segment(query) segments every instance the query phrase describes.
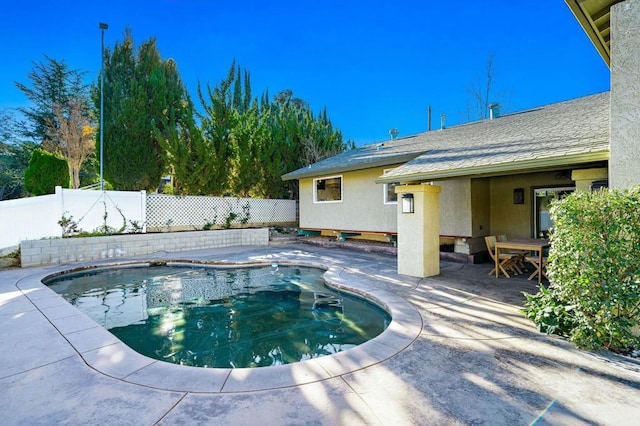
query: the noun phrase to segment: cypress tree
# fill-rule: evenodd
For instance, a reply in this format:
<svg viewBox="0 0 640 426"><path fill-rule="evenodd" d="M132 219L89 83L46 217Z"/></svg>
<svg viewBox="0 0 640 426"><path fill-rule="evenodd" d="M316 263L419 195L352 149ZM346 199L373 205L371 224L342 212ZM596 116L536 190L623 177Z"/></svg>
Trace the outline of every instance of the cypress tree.
<svg viewBox="0 0 640 426"><path fill-rule="evenodd" d="M38 148L32 152L28 167L25 171L25 187L28 192L36 196L48 194L54 194L56 186L61 186L65 188L69 187L69 168L66 160L54 154Z"/></svg>
<svg viewBox="0 0 640 426"><path fill-rule="evenodd" d="M155 39L151 38L136 49L131 33L127 28L124 41L115 45L112 52L107 50L105 54L104 115L104 177L114 188L122 190L157 190L162 175L167 171L166 157L158 141L158 133L165 137L174 131L175 122L163 118L176 116L175 110L183 107L186 92L178 74L175 62L171 60L162 60L158 51ZM99 97L94 95L94 100L98 103Z"/></svg>

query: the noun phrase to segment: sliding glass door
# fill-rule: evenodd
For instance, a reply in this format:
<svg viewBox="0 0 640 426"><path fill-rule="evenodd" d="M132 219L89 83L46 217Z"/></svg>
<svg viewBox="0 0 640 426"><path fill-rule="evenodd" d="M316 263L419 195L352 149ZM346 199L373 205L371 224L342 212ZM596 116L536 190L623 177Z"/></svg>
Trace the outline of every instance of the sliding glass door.
<svg viewBox="0 0 640 426"><path fill-rule="evenodd" d="M560 199L575 191L575 187L559 187L555 188L542 188L534 189L534 215L534 236L538 238L548 238L549 232L553 225L549 212L549 208L552 202L557 199Z"/></svg>

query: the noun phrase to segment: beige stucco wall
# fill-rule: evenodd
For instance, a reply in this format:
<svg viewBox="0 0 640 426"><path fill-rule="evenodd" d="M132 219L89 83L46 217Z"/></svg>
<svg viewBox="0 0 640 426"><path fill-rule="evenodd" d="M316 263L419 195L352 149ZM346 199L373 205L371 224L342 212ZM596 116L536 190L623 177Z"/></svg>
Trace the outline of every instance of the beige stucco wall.
<svg viewBox="0 0 640 426"><path fill-rule="evenodd" d="M474 237L485 236L488 229L490 229L491 216L490 205L490 198L491 192L490 179L486 178L481 179L475 179L471 180L471 195L472 215L471 236Z"/></svg>
<svg viewBox="0 0 640 426"><path fill-rule="evenodd" d="M576 191L590 191L592 186L593 182L608 179L608 168L596 168L594 169L581 169L572 171L572 180L575 181L576 187Z"/></svg>
<svg viewBox="0 0 640 426"><path fill-rule="evenodd" d="M461 179L435 182L441 189L439 196L439 235L455 237L455 252L470 254L485 251L484 235L506 234L510 238L531 238L533 230L533 192L535 188L574 186L569 169L565 173L553 172L536 173L476 179ZM309 228L398 233L398 205L383 203L383 185L374 182L389 166L360 171L343 173L343 201L335 203L313 203L313 178L301 179L300 184L300 228ZM513 204L513 193L516 188L524 188L524 204ZM605 169L589 169L589 176L600 177ZM575 176L582 176L587 171L579 171Z"/></svg>
<svg viewBox="0 0 640 426"><path fill-rule="evenodd" d="M438 181L437 185L441 187L440 198L440 235L449 236L463 236L467 237L472 235L472 212L471 179L460 179L458 180Z"/></svg>
<svg viewBox="0 0 640 426"><path fill-rule="evenodd" d="M395 167L390 166L343 173L343 202L313 203L313 178L300 179L300 228L310 228L397 233L397 204L384 204L383 184L375 184L375 179L382 175L384 170ZM440 196L440 234L450 236L472 236L472 182L469 178L436 182L442 189Z"/></svg>
<svg viewBox="0 0 640 426"><path fill-rule="evenodd" d="M491 178L490 187L491 198L490 207L490 227L485 235L494 235L505 234L510 238L528 238L532 237L533 209L532 198L534 188L549 187L572 186L573 182L570 178L570 173L561 174L554 172L538 173ZM513 204L513 192L514 188L524 188L524 204Z"/></svg>
<svg viewBox="0 0 640 426"><path fill-rule="evenodd" d="M640 157L640 1L634 0L626 0L611 7L611 95L609 183L611 187L622 188L628 188L635 185L640 185L640 168L638 164Z"/></svg>
<svg viewBox="0 0 640 426"><path fill-rule="evenodd" d="M384 185L374 183L375 179L382 175L385 170L396 166L389 166L344 173L340 174L343 179L343 196L341 202L321 203L313 203L313 178L300 179L300 228L314 228L396 233L397 227L397 204L384 204Z"/></svg>

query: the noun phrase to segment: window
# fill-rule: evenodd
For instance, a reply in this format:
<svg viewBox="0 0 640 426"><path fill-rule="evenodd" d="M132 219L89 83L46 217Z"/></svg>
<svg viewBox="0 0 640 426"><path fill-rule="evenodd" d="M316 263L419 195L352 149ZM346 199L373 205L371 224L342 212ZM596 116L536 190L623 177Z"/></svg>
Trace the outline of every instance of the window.
<svg viewBox="0 0 640 426"><path fill-rule="evenodd" d="M314 179L314 202L318 203L323 202L342 202L342 176L332 176L316 179Z"/></svg>
<svg viewBox="0 0 640 426"><path fill-rule="evenodd" d="M399 182L393 182L391 183L385 183L383 186L383 196L384 204L397 204L397 195L395 192L395 187L399 185ZM386 173L394 169L385 169L382 173Z"/></svg>
<svg viewBox="0 0 640 426"><path fill-rule="evenodd" d="M384 204L397 204L397 195L394 188L400 184L398 182L394 182L392 183L385 183L384 186Z"/></svg>

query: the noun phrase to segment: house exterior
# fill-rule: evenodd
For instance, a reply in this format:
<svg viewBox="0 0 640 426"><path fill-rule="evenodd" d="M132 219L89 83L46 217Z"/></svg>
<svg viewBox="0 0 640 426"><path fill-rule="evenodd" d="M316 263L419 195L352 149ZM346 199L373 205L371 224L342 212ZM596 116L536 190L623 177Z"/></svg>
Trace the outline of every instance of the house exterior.
<svg viewBox="0 0 640 426"><path fill-rule="evenodd" d="M432 182L440 186L438 246L454 244L454 252L466 261L478 260L486 250L484 235L504 234L517 238L527 238L547 233L549 226L546 206L550 197L593 185L607 180L609 92L607 92L498 117L356 148L285 175L282 179L298 179L300 183L300 229L321 230L326 235L334 235L336 231L354 234L352 238L378 238L398 233L399 208L395 191L408 184Z"/></svg>
<svg viewBox="0 0 640 426"><path fill-rule="evenodd" d="M300 228L329 235L358 238L397 235L399 273L419 277L438 275L441 244L453 242L455 252L473 262L485 249L483 236L505 234L512 238L544 237L551 225L547 208L550 201L576 190L589 190L605 186L627 188L640 184L640 168L637 163L640 156L640 0L565 0L581 25L611 70L611 91L490 119L357 148L284 175L283 179L298 179L300 183Z"/></svg>

